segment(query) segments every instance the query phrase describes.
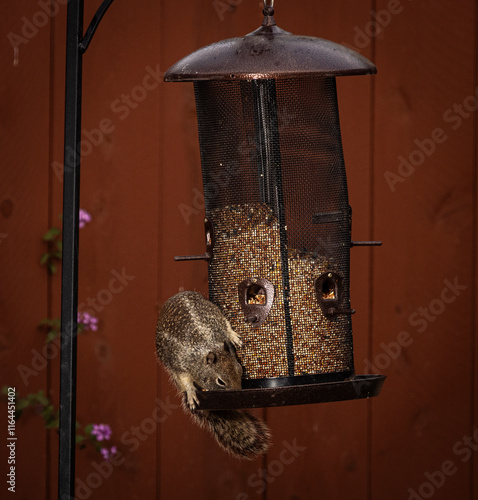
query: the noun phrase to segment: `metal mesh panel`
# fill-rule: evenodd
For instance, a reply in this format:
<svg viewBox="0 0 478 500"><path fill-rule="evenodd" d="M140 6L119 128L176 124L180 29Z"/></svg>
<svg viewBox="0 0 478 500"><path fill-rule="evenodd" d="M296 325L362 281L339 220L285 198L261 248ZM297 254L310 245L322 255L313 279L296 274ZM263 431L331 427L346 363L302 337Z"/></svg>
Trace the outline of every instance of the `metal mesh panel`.
<svg viewBox="0 0 478 500"><path fill-rule="evenodd" d="M350 316L343 312L350 309L349 284L350 218L336 97L335 79L330 77L231 81L198 81L195 85L206 214L213 227L213 257L209 267L210 299L220 306L236 331L241 335L244 345L238 352L247 379L339 373L346 375L353 372L352 332ZM272 283L274 292L272 305L263 323L252 321L239 297L240 284L251 279ZM255 285L254 306L259 313L265 290Z"/></svg>

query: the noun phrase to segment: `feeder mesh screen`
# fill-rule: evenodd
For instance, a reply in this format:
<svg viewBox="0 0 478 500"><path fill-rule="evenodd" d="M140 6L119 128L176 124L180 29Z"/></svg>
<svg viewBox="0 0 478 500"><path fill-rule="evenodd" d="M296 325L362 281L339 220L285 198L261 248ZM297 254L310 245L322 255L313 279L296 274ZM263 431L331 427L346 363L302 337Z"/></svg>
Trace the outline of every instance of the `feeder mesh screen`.
<svg viewBox="0 0 478 500"><path fill-rule="evenodd" d="M306 77L274 80L230 81L202 81L194 83L197 109L206 216L213 224L213 258L209 267L209 298L218 305L242 338L244 345L238 352L247 379L339 373L346 377L353 372L352 328L350 316L345 314L326 314L329 306L343 311L350 309L349 287L350 216L336 96L335 78L330 77ZM238 284L249 278L265 278L274 285L275 293L273 304L265 322L259 327L247 322L238 297ZM339 277L337 281L316 288L316 278L330 272Z"/></svg>

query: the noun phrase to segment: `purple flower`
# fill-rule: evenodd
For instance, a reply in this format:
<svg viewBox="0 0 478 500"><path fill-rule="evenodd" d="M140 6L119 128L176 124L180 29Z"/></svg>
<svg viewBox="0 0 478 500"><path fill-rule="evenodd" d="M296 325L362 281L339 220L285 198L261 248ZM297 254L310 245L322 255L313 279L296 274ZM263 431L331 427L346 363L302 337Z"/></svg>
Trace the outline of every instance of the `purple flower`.
<svg viewBox="0 0 478 500"><path fill-rule="evenodd" d="M111 456L115 455L117 452L117 447L115 446L113 446L109 449L104 447L100 449L100 452L105 460L109 460Z"/></svg>
<svg viewBox="0 0 478 500"><path fill-rule="evenodd" d="M91 222L92 218L90 214L85 210L84 209L80 209L79 212L79 228L83 228L86 224Z"/></svg>
<svg viewBox="0 0 478 500"><path fill-rule="evenodd" d="M93 428L91 432L92 435L96 437L97 441L108 440L111 438L112 432L111 427L107 424L93 424Z"/></svg>
<svg viewBox="0 0 478 500"><path fill-rule="evenodd" d="M83 324L84 325L84 329L88 331L97 331L98 329L98 318L89 314L90 313L82 312L78 312L77 321L79 324Z"/></svg>

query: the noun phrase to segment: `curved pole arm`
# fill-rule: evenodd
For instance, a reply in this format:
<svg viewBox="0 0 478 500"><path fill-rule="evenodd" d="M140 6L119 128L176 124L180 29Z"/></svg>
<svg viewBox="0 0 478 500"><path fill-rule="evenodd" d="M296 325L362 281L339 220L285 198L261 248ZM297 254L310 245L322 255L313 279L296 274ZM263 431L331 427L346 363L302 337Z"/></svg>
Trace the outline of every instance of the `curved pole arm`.
<svg viewBox="0 0 478 500"><path fill-rule="evenodd" d="M82 54L86 51L104 15L114 0L104 0L96 12L91 21L83 38L79 44L79 49Z"/></svg>

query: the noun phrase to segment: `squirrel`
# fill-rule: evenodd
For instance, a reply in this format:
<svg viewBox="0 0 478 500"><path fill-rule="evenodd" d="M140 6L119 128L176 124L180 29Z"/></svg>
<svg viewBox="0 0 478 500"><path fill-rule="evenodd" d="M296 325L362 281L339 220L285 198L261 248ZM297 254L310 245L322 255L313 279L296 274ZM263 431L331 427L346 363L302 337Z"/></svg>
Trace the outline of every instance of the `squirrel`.
<svg viewBox="0 0 478 500"><path fill-rule="evenodd" d="M183 403L184 410L189 413L197 424L208 429L222 448L238 458L251 460L267 452L270 444L270 432L265 423L246 411L238 410L200 410L196 390L241 390L242 367L236 356L235 347L241 346L241 340L219 308L196 291L185 291L177 294L167 300L162 307L159 316L156 334L156 346L158 356L180 393L184 394Z"/></svg>

